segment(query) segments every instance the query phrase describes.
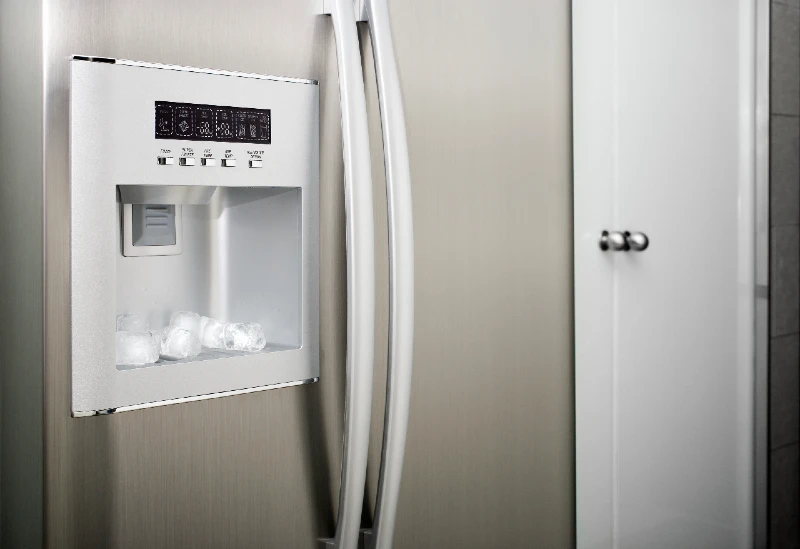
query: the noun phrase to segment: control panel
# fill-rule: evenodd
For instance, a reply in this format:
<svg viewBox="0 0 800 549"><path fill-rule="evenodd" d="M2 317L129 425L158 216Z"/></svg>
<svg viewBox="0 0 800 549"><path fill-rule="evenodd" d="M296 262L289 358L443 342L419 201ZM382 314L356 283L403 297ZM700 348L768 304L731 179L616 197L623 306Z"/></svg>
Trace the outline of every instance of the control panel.
<svg viewBox="0 0 800 549"><path fill-rule="evenodd" d="M221 167L228 168L237 166L234 149L226 148L221 143L242 143L265 146L270 145L272 136L271 109L170 102L172 101L156 101L154 108L154 134L156 139L169 140L211 142L221 145L182 146L176 153L170 149L162 149L157 159L158 164L164 166L176 165L174 154L180 154L177 166L190 167L197 165L197 156L201 167ZM250 168L262 168L264 150L256 147L251 147L246 152L248 159L246 166Z"/></svg>
<svg viewBox="0 0 800 549"><path fill-rule="evenodd" d="M179 104L158 101L155 108L155 139L194 140L198 141L251 143L258 145L269 145L271 140L270 110L263 110ZM175 155L179 155L177 165L183 167L199 166L209 168L218 167L229 168L237 166L234 150L218 143L196 146L188 143L176 151L163 147L156 159L159 166L175 166ZM247 148L248 161L247 168L262 168L264 151L260 148Z"/></svg>
<svg viewBox="0 0 800 549"><path fill-rule="evenodd" d="M202 167L215 167L219 166L224 168L237 167L237 162L232 149L220 149L216 151L212 148L204 147L200 149L202 155L199 159L199 165L197 162L195 147L183 147L176 153L184 155L178 158L178 166L190 167L198 165ZM248 150L247 152L249 159L246 166L250 168L263 168L263 158L264 150ZM170 149L161 149L160 153L156 158L157 164L161 166L171 166L175 165L175 153ZM219 165L217 162L218 158L220 161Z"/></svg>
<svg viewBox="0 0 800 549"><path fill-rule="evenodd" d="M317 168L316 161L309 151L309 132L314 132L317 114L316 105L310 111L309 106L318 94L318 87L314 81L249 74L75 56L71 69L76 79L86 79L86 85L93 95L91 110L85 114L97 119L91 133L97 140L107 170L116 185L145 185L249 187L260 186L295 187Z"/></svg>
<svg viewBox="0 0 800 549"><path fill-rule="evenodd" d="M155 138L160 139L170 139L204 141L258 143L271 144L271 110L169 102L165 101L155 101Z"/></svg>

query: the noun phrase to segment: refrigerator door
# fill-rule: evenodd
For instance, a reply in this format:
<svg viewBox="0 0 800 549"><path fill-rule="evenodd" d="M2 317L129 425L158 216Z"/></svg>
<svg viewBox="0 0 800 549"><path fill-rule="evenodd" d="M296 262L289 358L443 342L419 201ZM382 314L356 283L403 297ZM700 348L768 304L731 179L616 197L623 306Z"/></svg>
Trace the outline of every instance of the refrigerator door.
<svg viewBox="0 0 800 549"><path fill-rule="evenodd" d="M401 88L408 140L413 205L415 278L413 374L408 429L393 540L395 549L571 547L573 542L573 434L571 277L570 1L564 0L511 1L502 4L465 0L387 2ZM361 33L372 143L376 209L377 250L378 326L386 326L389 317L388 232L380 101L375 64L367 22ZM368 481L370 510L374 509L380 466L385 404L387 330L377 333L372 445Z"/></svg>
<svg viewBox="0 0 800 549"><path fill-rule="evenodd" d="M191 547L197 549L285 547L314 547L317 539L334 533L342 453L346 340L346 254L341 132L335 52L329 22L320 15L315 1L281 0L228 2L196 1L102 1L81 3L46 0L43 5L44 43L44 93L45 339L45 533L47 548L160 548ZM319 82L320 125L319 290L320 383L98 417L77 419L70 417L71 310L70 299L69 57L82 51L119 59L143 59L184 66L217 68L248 73L286 75ZM208 168L175 166L174 170L200 170Z"/></svg>
<svg viewBox="0 0 800 549"><path fill-rule="evenodd" d="M53 548L215 548L310 547L334 533L342 455L345 381L347 282L341 127L333 33L316 0L126 2L119 0L78 3L44 0L45 47L45 362L45 482L47 546ZM389 9L406 114L415 210L416 334L411 409L394 539L397 548L570 547L573 538L570 188L569 1L560 0L513 1L502 8L475 0L391 2ZM289 75L320 81L320 384L79 420L69 417L70 386L68 79L67 58L75 52L256 73ZM388 235L379 111L368 32L361 32L373 164L376 234ZM376 238L376 348L386 349L388 316L387 238ZM367 514L375 504L382 430L372 429ZM382 424L386 353L376 353L373 426Z"/></svg>

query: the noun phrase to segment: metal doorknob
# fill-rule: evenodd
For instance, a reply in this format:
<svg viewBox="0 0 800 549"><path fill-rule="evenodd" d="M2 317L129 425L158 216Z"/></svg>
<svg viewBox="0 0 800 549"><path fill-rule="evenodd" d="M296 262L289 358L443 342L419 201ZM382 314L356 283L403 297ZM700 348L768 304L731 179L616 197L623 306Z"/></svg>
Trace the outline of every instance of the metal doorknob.
<svg viewBox="0 0 800 549"><path fill-rule="evenodd" d="M640 252L646 250L649 245L649 240L646 234L639 232L635 232L631 233L626 231L625 235L629 250Z"/></svg>
<svg viewBox="0 0 800 549"><path fill-rule="evenodd" d="M601 234L599 242L600 249L603 251L611 250L612 251L627 251L629 248L628 240L625 233L614 231L609 232L604 230Z"/></svg>

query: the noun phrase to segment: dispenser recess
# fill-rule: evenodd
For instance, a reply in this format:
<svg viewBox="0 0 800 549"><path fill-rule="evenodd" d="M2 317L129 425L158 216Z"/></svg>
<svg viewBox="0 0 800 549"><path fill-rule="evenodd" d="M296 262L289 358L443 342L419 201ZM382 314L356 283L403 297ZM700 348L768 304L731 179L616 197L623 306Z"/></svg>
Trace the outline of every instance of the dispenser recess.
<svg viewBox="0 0 800 549"><path fill-rule="evenodd" d="M318 215L318 85L313 81L104 59L102 63L76 56L71 62L70 98L72 415L93 415L314 382L319 378ZM216 343L182 358L163 352L160 340L174 313L192 312L220 322L226 337L208 339ZM118 358L117 316L135 314L148 326L124 331L123 338L140 337L158 346L158 359L133 364ZM258 347L236 345L243 326L258 326ZM201 327L198 344L205 343Z"/></svg>

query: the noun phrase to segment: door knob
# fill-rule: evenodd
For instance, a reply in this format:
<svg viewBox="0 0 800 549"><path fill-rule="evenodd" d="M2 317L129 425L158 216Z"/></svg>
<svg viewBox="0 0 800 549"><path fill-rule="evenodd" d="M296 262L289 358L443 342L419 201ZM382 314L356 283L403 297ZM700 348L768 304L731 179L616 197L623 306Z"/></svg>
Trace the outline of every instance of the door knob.
<svg viewBox="0 0 800 549"><path fill-rule="evenodd" d="M626 231L624 234L629 249L633 251L640 252L646 250L649 245L649 240L645 233L637 232L630 232Z"/></svg>
<svg viewBox="0 0 800 549"><path fill-rule="evenodd" d="M627 237L627 233L623 233L618 231L613 231L609 232L604 230L601 234L599 241L600 250L605 251L609 250L614 251L626 251L630 249Z"/></svg>

